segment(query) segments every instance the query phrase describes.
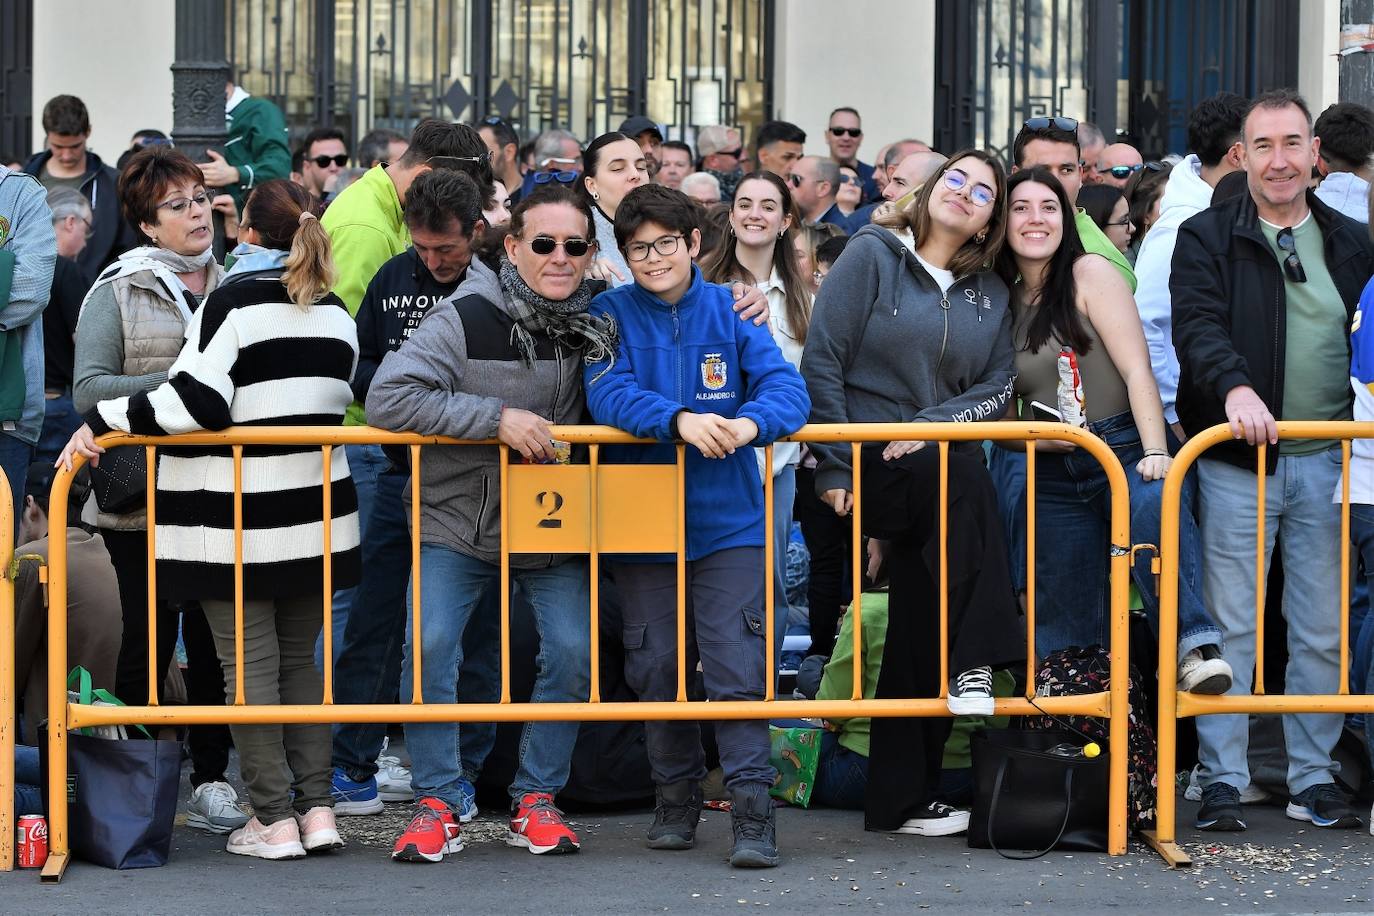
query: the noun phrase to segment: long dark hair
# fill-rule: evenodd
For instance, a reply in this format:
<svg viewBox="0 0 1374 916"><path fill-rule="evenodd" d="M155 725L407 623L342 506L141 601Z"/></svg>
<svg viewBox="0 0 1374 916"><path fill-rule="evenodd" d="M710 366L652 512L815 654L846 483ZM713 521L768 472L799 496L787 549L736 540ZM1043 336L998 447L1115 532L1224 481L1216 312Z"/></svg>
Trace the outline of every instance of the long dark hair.
<svg viewBox="0 0 1374 916"><path fill-rule="evenodd" d="M730 206L730 212L745 183L752 180L766 181L779 192L784 215L791 215L791 224L774 243L772 265L782 279L785 296L785 313L790 330L800 344L806 343L812 305L808 287L797 264L794 239L800 219L787 184L782 178L768 171L754 171L743 176L737 185ZM727 215L726 239L701 266L704 278L713 283L729 283L737 280L753 284L768 281L768 277L756 278L740 262L737 255L738 239L731 230Z"/></svg>
<svg viewBox="0 0 1374 916"><path fill-rule="evenodd" d="M1054 338L1081 354L1091 351L1092 336L1076 306L1076 284L1074 276L1074 264L1085 252L1075 222L1076 210L1070 202L1063 186L1047 167L1036 166L1014 172L1007 184L1007 200L1009 213L1014 190L1022 183L1033 182L1049 188L1057 197L1063 215L1061 243L1051 258L1041 289L1034 302L1023 302L1022 307L1036 306L1027 328L1027 347L1031 353L1037 352ZM1010 289L1015 287L1020 274L1012 247L1008 243L1002 249L997 262L997 270Z"/></svg>
<svg viewBox="0 0 1374 916"><path fill-rule="evenodd" d="M1083 186L1079 193L1077 202L1092 219L1095 224L1105 232L1117 203L1125 197L1124 193L1113 185L1096 184Z"/></svg>
<svg viewBox="0 0 1374 916"><path fill-rule="evenodd" d="M577 192L585 201L589 209L598 208L597 202L592 198L591 193L586 186L586 178L590 177L594 178L598 173L601 163L601 152L607 145L624 140L635 141L620 131L610 131L597 137L588 144L582 152L583 170L575 185Z"/></svg>

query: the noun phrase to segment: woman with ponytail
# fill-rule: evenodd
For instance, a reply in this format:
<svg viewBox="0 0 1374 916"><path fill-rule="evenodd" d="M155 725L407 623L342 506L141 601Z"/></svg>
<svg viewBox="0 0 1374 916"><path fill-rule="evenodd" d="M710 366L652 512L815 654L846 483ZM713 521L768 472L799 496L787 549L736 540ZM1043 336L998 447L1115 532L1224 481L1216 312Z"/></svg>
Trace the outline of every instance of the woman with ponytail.
<svg viewBox="0 0 1374 916"><path fill-rule="evenodd" d="M175 434L237 426L338 426L352 398L350 381L357 359L356 327L341 301L329 291L336 277L328 237L318 222L315 198L286 180L274 180L257 187L246 203L233 267L192 317L182 351L157 388L96 403L58 461L68 466L77 452L97 464L103 451L94 438L115 429L143 435ZM323 616L322 456L319 446L246 447L242 459L244 703L253 704L319 704L323 688L313 655ZM232 704L236 693L235 604L234 465L230 448L175 448L159 453L156 496L158 595L173 601L198 599L205 610L224 671L226 699ZM228 852L269 859L294 858L342 846L334 821L331 794L331 733L328 724L230 726L256 816L228 837ZM334 447L330 464L332 586L343 589L357 583L360 566L357 503L343 446Z"/></svg>
<svg viewBox="0 0 1374 916"><path fill-rule="evenodd" d="M799 267L794 236L799 222L787 183L772 172L758 171L745 175L736 187L729 215L726 240L701 267L706 281L725 284L737 281L754 285L768 298L770 331L787 361L799 369L811 313L812 296ZM786 592L787 547L793 516L797 466L801 458L801 446L796 443L778 443L773 447L775 661L780 658L790 610ZM761 474L763 451L759 449Z"/></svg>

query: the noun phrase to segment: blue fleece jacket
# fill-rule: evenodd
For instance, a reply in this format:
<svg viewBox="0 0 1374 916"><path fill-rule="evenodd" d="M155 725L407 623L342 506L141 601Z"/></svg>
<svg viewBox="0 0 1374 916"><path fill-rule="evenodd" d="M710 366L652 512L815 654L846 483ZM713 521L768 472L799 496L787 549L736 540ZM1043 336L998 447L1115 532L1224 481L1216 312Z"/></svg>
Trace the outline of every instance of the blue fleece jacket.
<svg viewBox="0 0 1374 916"><path fill-rule="evenodd" d="M615 426L637 436L662 440L662 445L605 447L605 463L640 464L674 463L675 457L670 435L671 419L680 411L714 413L726 418L747 417L755 422L760 434L751 446L765 446L805 425L811 402L799 373L785 360L767 328L738 319L729 287L706 283L695 266L692 284L680 302L671 306L632 283L601 294L591 303L590 312L615 318L621 337L614 365L607 372L604 360L585 368L587 403L594 422ZM757 459L751 448L740 448L724 459L707 459L690 445L686 452L686 510L687 560L692 561L727 548L764 546L764 503Z"/></svg>

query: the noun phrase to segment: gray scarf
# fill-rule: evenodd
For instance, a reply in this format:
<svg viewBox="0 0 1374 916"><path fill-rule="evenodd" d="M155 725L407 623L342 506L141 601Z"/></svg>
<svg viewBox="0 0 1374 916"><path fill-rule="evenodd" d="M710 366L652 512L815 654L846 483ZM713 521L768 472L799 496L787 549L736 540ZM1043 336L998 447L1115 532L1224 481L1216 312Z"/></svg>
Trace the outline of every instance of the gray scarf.
<svg viewBox="0 0 1374 916"><path fill-rule="evenodd" d="M204 270L214 259L213 245L198 255L190 256L184 255L157 246L143 246L126 253L125 257L144 257L159 261L168 267L172 272L180 274Z"/></svg>
<svg viewBox="0 0 1374 916"><path fill-rule="evenodd" d="M508 259L502 257L498 278L504 294L507 311L515 321L511 336L511 344L517 348L527 365L533 366L536 350L533 332L542 333L557 342L583 353L584 361L588 366L605 360L608 364L591 381L596 381L614 365L619 333L611 317L596 318L586 312L593 294L589 282L584 280L569 298L559 301L548 300L531 289Z"/></svg>

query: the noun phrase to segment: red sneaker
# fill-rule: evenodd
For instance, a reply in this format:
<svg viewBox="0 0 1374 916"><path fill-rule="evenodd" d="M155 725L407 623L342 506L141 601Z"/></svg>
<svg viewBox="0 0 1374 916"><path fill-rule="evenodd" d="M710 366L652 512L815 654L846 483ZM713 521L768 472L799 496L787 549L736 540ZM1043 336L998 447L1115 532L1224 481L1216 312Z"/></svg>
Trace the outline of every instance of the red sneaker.
<svg viewBox="0 0 1374 916"><path fill-rule="evenodd" d="M562 814L555 806L553 796L546 793L526 793L513 804L514 810L510 820L507 841L508 845L525 847L535 854L576 852L581 846L576 835L567 825Z"/></svg>
<svg viewBox="0 0 1374 916"><path fill-rule="evenodd" d="M392 854L393 860L438 862L447 854L463 850L459 823L452 811L443 801L432 797L425 797L416 802L414 815L408 826L395 843Z"/></svg>

